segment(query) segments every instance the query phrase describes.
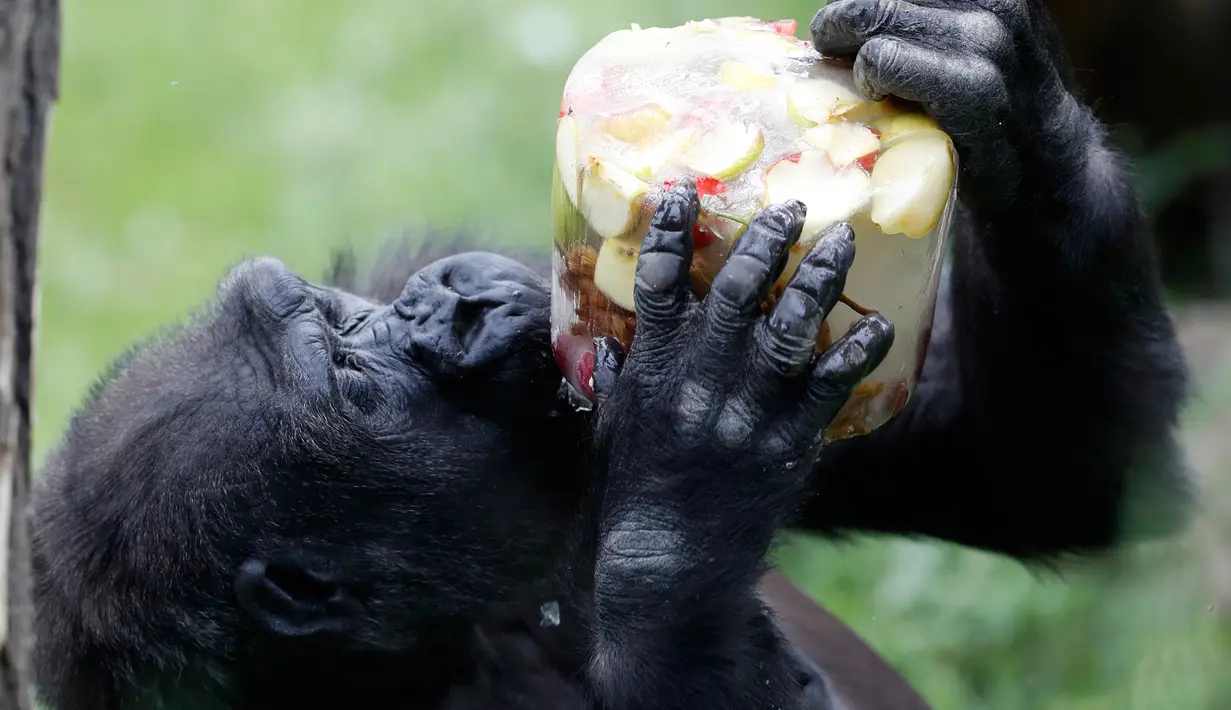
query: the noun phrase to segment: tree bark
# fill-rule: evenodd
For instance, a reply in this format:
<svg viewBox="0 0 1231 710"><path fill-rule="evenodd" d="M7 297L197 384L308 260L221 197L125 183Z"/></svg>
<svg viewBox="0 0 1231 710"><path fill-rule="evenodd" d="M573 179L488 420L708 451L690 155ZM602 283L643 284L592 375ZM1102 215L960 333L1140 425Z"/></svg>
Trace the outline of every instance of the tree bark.
<svg viewBox="0 0 1231 710"><path fill-rule="evenodd" d="M48 113L58 94L60 0L0 0L0 144L4 150L0 181L0 556L0 690L0 710L29 710L33 708L31 602L30 527L28 504L30 485L30 440L36 301L36 267L39 214L42 195L42 172Z"/></svg>

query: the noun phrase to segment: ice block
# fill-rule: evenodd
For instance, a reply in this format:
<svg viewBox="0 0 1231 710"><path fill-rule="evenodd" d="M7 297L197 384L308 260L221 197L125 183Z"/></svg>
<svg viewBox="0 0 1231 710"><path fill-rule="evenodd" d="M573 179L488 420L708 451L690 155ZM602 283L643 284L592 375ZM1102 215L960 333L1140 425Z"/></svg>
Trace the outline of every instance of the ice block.
<svg viewBox="0 0 1231 710"><path fill-rule="evenodd" d="M764 304L769 310L820 233L837 222L850 222L856 234L856 255L842 301L826 319L817 344L821 349L843 334L863 313L880 312L894 323L897 335L887 359L859 386L826 434L832 439L861 435L881 426L905 406L921 372L936 296L940 262L956 194L957 159L950 139L927 114L899 100L869 101L856 89L850 64L820 55L808 43L794 36L797 24L744 18L698 20L672 29L631 27L606 36L579 59L566 81L557 127L553 198L554 244L553 343L565 378L576 390L592 400L593 337L613 335L629 346L636 329L633 287L638 254L656 204L666 188L687 175L695 180L703 209L694 233L695 253L691 271L692 289L701 299L750 219L764 206L796 198L808 206L804 230L784 272Z"/></svg>

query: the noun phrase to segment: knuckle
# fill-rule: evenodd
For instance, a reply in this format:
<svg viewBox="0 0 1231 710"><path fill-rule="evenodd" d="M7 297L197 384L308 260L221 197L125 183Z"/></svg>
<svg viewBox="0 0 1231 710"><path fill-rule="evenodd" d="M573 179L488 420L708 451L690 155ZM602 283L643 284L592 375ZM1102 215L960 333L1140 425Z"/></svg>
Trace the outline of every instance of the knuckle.
<svg viewBox="0 0 1231 710"><path fill-rule="evenodd" d="M761 358L770 371L777 376L788 378L796 376L807 363L810 357L815 342L813 338L804 337L799 332L782 332L767 340L760 350Z"/></svg>
<svg viewBox="0 0 1231 710"><path fill-rule="evenodd" d="M680 567L680 559L686 547L678 522L665 519L670 514L660 513L652 515L642 511L629 514L606 531L603 536L599 552L600 566L608 572L620 575L633 574L665 575Z"/></svg>
<svg viewBox="0 0 1231 710"><path fill-rule="evenodd" d="M649 293L658 294L674 292L680 284L684 261L679 255L665 252L643 252L640 256L636 271L635 283L638 289Z"/></svg>
<svg viewBox="0 0 1231 710"><path fill-rule="evenodd" d="M729 448L744 448L751 440L755 429L755 425L759 417L755 406L745 398L736 398L727 403L718 418L715 428L715 433L720 444Z"/></svg>
<svg viewBox="0 0 1231 710"><path fill-rule="evenodd" d="M686 437L696 434L704 428L719 398L719 394L716 389L708 384L692 380L688 380L681 384L675 409L674 420L675 428Z"/></svg>
<svg viewBox="0 0 1231 710"><path fill-rule="evenodd" d="M1030 8L1027 0L980 0L980 5L986 10L1010 26L1016 28L1024 26L1030 20Z"/></svg>
<svg viewBox="0 0 1231 710"><path fill-rule="evenodd" d="M826 279L831 279L845 274L852 265L855 251L854 243L837 240L826 240L821 242L810 257L804 260L805 264L811 268L822 272L818 275Z"/></svg>
<svg viewBox="0 0 1231 710"><path fill-rule="evenodd" d="M979 53L992 59L997 62L1004 61L1011 57L1015 46L1012 33L1004 20L994 14L974 13L964 19L963 34L966 40L977 49Z"/></svg>
<svg viewBox="0 0 1231 710"><path fill-rule="evenodd" d="M784 427L776 427L762 439L761 450L764 456L769 459L776 460L792 458L795 453L803 447L795 427Z"/></svg>
<svg viewBox="0 0 1231 710"><path fill-rule="evenodd" d="M748 254L740 254L732 257L719 273L712 284L711 291L705 302L712 303L718 308L742 310L750 303L759 303L758 295L762 285L770 276L770 266L760 259Z"/></svg>
<svg viewBox="0 0 1231 710"><path fill-rule="evenodd" d="M790 333L798 332L806 326L804 321L820 311L820 305L813 294L793 285L785 291L775 306L768 323L768 327L771 334ZM808 281L806 275L797 276L798 281Z"/></svg>
<svg viewBox="0 0 1231 710"><path fill-rule="evenodd" d="M816 296L827 296L833 289L841 287L845 282L847 271L846 265L834 262L818 260L813 262L805 262L800 265L794 278L794 282L799 284L812 295L812 301L806 304L810 307L819 308L820 304L816 302Z"/></svg>
<svg viewBox="0 0 1231 710"><path fill-rule="evenodd" d="M875 100L879 100L892 88L900 91L913 85L912 74L916 73L904 58L903 43L895 38L881 36L877 37L865 44L858 54L854 68L854 78L857 86L863 94Z"/></svg>
<svg viewBox="0 0 1231 710"><path fill-rule="evenodd" d="M827 371L815 375L806 390L806 398L811 406L818 407L837 406L846 401L852 390L842 378L846 374L831 371Z"/></svg>
<svg viewBox="0 0 1231 710"><path fill-rule="evenodd" d="M848 20L863 32L871 34L881 31L889 27L898 10L898 0L846 0L843 4Z"/></svg>

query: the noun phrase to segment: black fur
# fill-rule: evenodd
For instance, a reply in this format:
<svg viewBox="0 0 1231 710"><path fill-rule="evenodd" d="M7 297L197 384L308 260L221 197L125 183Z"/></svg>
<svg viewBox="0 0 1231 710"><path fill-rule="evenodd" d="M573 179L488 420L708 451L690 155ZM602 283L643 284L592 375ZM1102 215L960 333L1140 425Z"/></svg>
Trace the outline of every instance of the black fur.
<svg viewBox="0 0 1231 710"><path fill-rule="evenodd" d="M605 345L595 383L603 398L595 422L557 402L543 256L531 255L536 271L477 252L451 257L462 238L393 242L365 275L353 255L338 256L329 287L311 286L271 259L246 262L230 274L208 309L122 357L83 405L37 484L35 542L38 679L44 700L57 710L174 708L690 708L801 707L795 667L754 592L773 533L786 523L835 536L866 531L937 537L1030 560L1106 550L1133 535L1171 531L1181 522L1191 496L1173 432L1187 378L1127 171L1106 144L1100 126L1065 87L1066 67L1046 18L1026 0L842 1L817 13L812 34L821 51L852 54L864 89L919 101L953 134L962 160L962 209L923 380L906 411L873 435L812 450L810 435L889 338L883 323L868 321L861 346L807 367L787 335L805 333L818 312L804 308L767 329L736 292L696 305L672 296L689 244L690 194L662 206L641 263L661 277L638 282L642 328L628 357ZM744 283L768 277L797 229L797 213L769 210L745 244ZM841 228L794 282L821 306L845 274ZM743 329L747 358L724 355L722 377L703 363L714 315ZM811 378L815 399L792 401L775 377ZM539 606L555 601L563 623L541 625Z"/></svg>

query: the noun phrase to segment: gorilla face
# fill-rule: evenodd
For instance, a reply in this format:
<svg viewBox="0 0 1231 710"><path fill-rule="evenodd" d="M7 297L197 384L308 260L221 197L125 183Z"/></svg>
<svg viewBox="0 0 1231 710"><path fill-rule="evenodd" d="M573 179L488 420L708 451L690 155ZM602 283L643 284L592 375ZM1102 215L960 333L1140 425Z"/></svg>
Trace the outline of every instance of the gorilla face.
<svg viewBox="0 0 1231 710"><path fill-rule="evenodd" d="M495 600L511 600L548 574L566 545L567 531L579 494L576 421L556 401L560 380L549 346L550 288L524 266L497 255L470 252L433 262L412 275L399 297L386 304L304 281L275 259L251 260L232 271L204 315L124 357L78 415L39 483L35 549L45 672L74 673L72 657L92 652L135 656L134 667L150 663L151 635L185 637L204 655L225 644L281 643L328 637L319 648L400 652L415 646L426 623L477 616ZM101 619L106 619L105 647L90 651Z"/></svg>

